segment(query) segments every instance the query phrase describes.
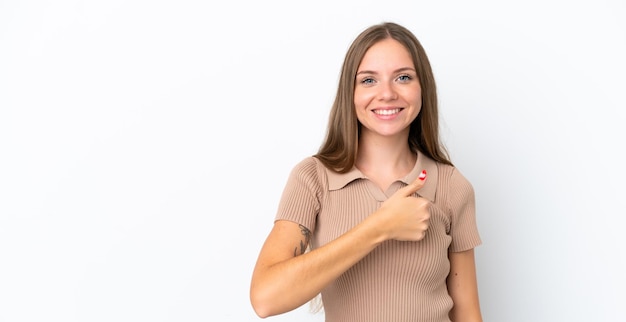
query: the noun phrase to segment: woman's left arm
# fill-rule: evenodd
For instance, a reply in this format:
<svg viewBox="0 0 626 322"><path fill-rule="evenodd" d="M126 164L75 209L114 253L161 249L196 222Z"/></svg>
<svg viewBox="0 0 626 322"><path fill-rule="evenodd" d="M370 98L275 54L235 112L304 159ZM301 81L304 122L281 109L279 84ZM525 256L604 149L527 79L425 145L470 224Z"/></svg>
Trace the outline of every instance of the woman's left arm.
<svg viewBox="0 0 626 322"><path fill-rule="evenodd" d="M449 252L450 266L450 273L447 279L448 290L454 304L449 316L452 322L482 322L482 318L479 301L475 262L474 249L461 252Z"/></svg>

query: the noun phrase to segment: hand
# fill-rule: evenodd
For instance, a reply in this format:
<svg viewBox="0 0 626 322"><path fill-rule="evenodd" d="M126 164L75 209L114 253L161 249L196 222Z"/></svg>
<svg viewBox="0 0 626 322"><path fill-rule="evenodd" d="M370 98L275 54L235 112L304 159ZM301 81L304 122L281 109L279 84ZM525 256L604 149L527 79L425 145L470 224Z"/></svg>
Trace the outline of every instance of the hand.
<svg viewBox="0 0 626 322"><path fill-rule="evenodd" d="M415 181L400 189L382 204L381 208L376 213L376 217L381 221L377 223L386 231L387 239L392 239L404 241L418 241L423 239L429 226L430 211L429 213L430 203L427 199L416 197L413 194L424 186L426 177L425 169L420 176Z"/></svg>

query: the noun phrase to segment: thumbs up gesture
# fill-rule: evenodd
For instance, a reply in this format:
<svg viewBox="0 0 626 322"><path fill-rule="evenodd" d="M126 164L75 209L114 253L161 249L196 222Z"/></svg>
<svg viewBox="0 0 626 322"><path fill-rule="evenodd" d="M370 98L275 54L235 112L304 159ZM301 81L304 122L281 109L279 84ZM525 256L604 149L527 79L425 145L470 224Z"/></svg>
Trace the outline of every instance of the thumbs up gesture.
<svg viewBox="0 0 626 322"><path fill-rule="evenodd" d="M426 171L422 171L421 175L413 182L400 189L384 202L377 212L373 213L375 218L380 221L377 224L383 231L388 239L407 241L418 241L424 238L429 225L430 211L429 213L430 203L427 199L414 196L415 193L424 186L426 177Z"/></svg>

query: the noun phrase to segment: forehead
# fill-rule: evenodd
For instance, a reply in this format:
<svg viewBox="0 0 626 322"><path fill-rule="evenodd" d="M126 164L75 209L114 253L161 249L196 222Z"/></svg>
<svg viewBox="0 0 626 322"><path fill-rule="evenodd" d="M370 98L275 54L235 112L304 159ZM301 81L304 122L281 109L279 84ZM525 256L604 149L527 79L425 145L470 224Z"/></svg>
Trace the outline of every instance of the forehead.
<svg viewBox="0 0 626 322"><path fill-rule="evenodd" d="M368 49L362 59L359 66L359 70L368 69L379 69L407 67L414 68L413 60L411 55L407 48L397 40L390 38L378 42Z"/></svg>

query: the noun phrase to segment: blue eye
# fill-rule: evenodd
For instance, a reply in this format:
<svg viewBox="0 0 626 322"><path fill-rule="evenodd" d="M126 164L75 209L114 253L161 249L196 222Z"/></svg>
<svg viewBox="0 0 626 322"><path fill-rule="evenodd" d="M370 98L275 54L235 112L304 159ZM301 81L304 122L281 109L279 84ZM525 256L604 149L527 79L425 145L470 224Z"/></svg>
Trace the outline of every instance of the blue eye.
<svg viewBox="0 0 626 322"><path fill-rule="evenodd" d="M398 77L398 81L399 80L403 82L407 82L413 79L412 78L410 75L401 75Z"/></svg>
<svg viewBox="0 0 626 322"><path fill-rule="evenodd" d="M366 84L366 85L374 83L374 79L372 78L365 78L362 80L361 81L362 84Z"/></svg>

